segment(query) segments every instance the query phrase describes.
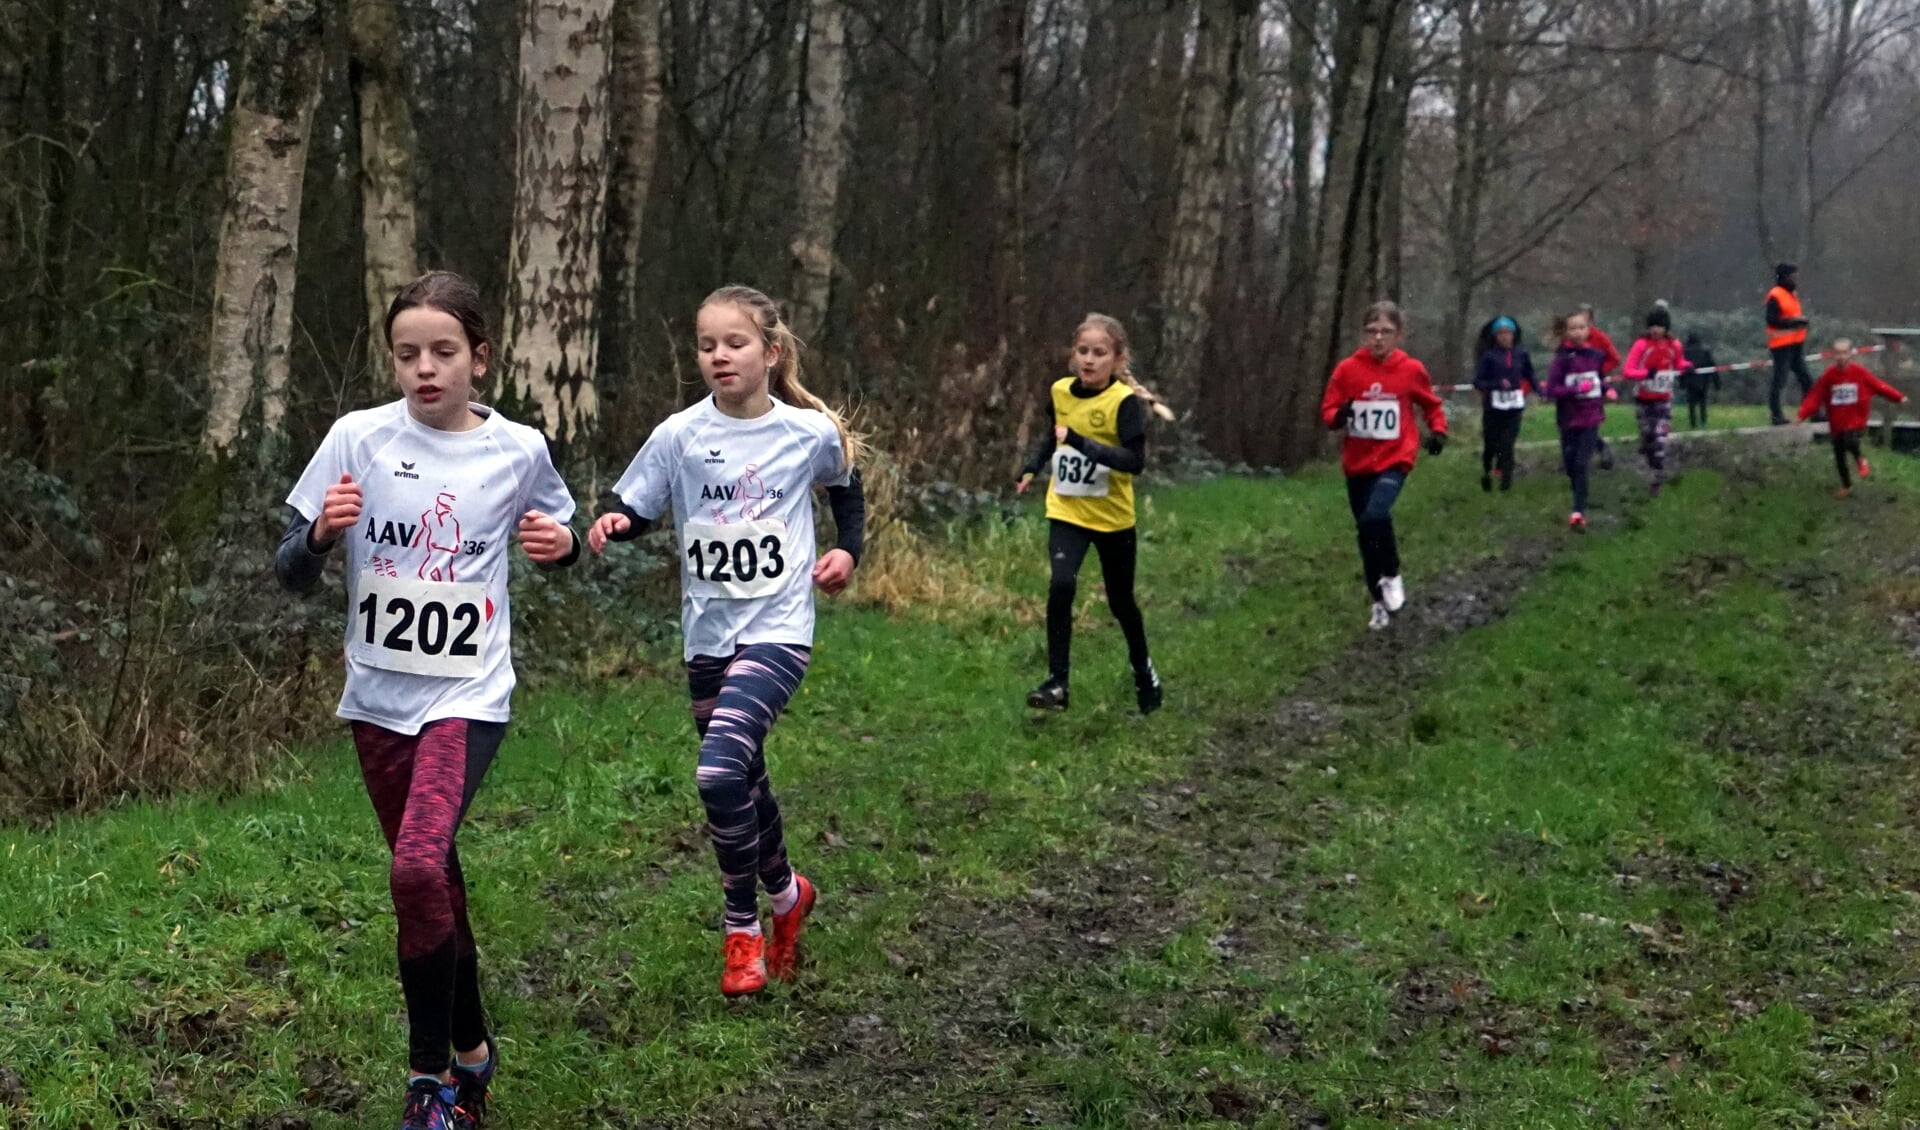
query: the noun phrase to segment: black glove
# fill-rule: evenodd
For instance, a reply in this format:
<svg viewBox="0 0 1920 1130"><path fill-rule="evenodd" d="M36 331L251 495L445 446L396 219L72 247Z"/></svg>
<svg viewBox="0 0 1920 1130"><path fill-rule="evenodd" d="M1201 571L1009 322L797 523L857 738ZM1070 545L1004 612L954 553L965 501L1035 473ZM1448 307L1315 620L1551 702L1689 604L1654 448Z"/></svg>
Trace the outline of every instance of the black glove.
<svg viewBox="0 0 1920 1130"><path fill-rule="evenodd" d="M1331 426L1332 429L1341 429L1347 427L1351 420L1353 400L1347 400L1337 411Z"/></svg>
<svg viewBox="0 0 1920 1130"><path fill-rule="evenodd" d="M1426 443L1426 450L1429 455L1434 456L1440 455L1444 449L1446 442L1446 437L1445 433L1434 432L1429 434Z"/></svg>

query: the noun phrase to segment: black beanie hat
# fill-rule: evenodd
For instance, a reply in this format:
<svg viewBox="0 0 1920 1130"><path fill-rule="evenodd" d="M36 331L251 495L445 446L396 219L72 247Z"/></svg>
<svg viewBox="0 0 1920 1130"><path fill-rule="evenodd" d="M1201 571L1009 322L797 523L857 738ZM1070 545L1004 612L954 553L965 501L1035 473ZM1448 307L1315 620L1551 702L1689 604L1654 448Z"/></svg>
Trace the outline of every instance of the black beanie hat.
<svg viewBox="0 0 1920 1130"><path fill-rule="evenodd" d="M1789 262L1781 262L1776 265L1775 270L1776 282L1784 282L1788 276L1794 274L1797 270L1797 266Z"/></svg>
<svg viewBox="0 0 1920 1130"><path fill-rule="evenodd" d="M1656 305L1649 313L1646 320L1646 327L1657 327L1667 330L1671 330L1671 320L1669 311L1666 305L1662 303Z"/></svg>

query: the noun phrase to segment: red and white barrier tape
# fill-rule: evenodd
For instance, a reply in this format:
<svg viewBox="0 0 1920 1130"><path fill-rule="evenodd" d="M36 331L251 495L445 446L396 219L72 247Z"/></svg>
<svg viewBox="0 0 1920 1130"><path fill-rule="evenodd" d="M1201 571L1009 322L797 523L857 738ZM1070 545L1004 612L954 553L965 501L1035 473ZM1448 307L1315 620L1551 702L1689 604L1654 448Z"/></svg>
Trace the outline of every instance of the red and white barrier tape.
<svg viewBox="0 0 1920 1130"><path fill-rule="evenodd" d="M1745 371L1772 368L1771 358L1762 360L1735 363L1692 369L1686 371L1704 374ZM1855 347L1854 354L1859 355L1886 351L1888 347L1885 343ZM1439 391L1446 392L1463 392L1474 391L1474 386L1470 383L1443 386ZM1835 355L1831 350L1810 355L1811 360L1831 360ZM1607 378L1608 383L1630 384L1625 377L1616 376Z"/></svg>

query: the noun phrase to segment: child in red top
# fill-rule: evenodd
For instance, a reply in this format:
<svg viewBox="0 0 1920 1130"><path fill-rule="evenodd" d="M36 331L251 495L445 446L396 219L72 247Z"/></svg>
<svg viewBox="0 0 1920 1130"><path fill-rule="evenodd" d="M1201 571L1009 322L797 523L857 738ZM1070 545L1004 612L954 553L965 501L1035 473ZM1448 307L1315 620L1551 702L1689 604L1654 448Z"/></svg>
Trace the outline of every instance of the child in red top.
<svg viewBox="0 0 1920 1130"><path fill-rule="evenodd" d="M1413 418L1416 408L1425 418L1429 431L1426 451L1437 456L1446 444L1447 424L1442 400L1434 393L1426 367L1399 348L1405 336L1405 317L1396 303L1376 302L1364 313L1364 346L1335 367L1322 400L1321 416L1328 429L1345 429L1341 464L1347 479L1350 505L1356 520L1364 575L1372 603L1369 629L1382 630L1406 601L1390 511L1418 455L1419 435Z"/></svg>
<svg viewBox="0 0 1920 1130"><path fill-rule="evenodd" d="M1667 450L1672 423L1672 399L1675 383L1680 373L1690 367L1681 344L1672 336L1670 316L1666 303L1660 301L1648 315L1645 332L1630 348L1623 374L1634 386L1640 438L1640 450L1649 470L1649 493L1658 498L1665 476Z"/></svg>
<svg viewBox="0 0 1920 1130"><path fill-rule="evenodd" d="M1837 469L1842 485L1836 496L1845 497L1850 493L1851 483L1848 462L1852 460L1862 478L1868 477L1871 468L1861 451L1861 438L1869 422L1871 398L1878 396L1896 403L1904 403L1908 398L1855 361L1852 343L1848 338L1833 342L1834 364L1824 372L1805 397L1797 415L1802 422L1822 408L1826 409Z"/></svg>

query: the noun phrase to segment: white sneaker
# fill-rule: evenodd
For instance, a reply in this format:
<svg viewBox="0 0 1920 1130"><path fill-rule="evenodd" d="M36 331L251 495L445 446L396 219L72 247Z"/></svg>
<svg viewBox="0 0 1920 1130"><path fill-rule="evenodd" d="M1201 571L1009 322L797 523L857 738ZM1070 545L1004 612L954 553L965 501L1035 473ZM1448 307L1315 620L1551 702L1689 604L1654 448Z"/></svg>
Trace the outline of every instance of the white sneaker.
<svg viewBox="0 0 1920 1130"><path fill-rule="evenodd" d="M1402 578L1396 575L1381 578L1380 584L1382 600L1388 612L1397 612L1403 608L1406 600L1404 585Z"/></svg>
<svg viewBox="0 0 1920 1130"><path fill-rule="evenodd" d="M1374 602L1371 607L1371 616L1368 626L1369 630L1381 630L1387 628L1391 622L1391 616L1384 602Z"/></svg>

